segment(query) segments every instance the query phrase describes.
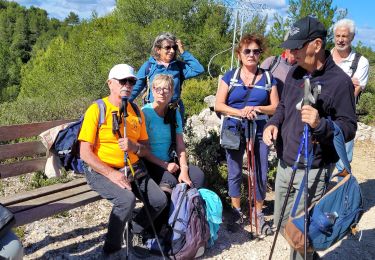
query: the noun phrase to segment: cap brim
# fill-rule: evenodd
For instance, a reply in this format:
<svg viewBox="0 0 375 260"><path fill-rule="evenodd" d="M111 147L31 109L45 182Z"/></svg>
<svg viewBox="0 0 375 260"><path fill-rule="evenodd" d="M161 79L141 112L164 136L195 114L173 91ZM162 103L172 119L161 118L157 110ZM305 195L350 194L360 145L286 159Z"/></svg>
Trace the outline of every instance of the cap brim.
<svg viewBox="0 0 375 260"><path fill-rule="evenodd" d="M298 49L302 48L304 44L308 41L310 41L307 39L305 40L287 40L280 45L281 48L288 49Z"/></svg>

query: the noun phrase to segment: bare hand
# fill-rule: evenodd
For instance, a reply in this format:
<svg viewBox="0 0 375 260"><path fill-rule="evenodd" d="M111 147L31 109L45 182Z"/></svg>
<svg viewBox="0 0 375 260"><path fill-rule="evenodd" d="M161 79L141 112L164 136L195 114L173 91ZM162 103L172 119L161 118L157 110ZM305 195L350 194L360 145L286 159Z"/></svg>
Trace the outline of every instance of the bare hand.
<svg viewBox="0 0 375 260"><path fill-rule="evenodd" d="M240 115L242 118L246 118L252 120L256 118L256 111L255 111L253 106L245 106L244 108L240 109Z"/></svg>
<svg viewBox="0 0 375 260"><path fill-rule="evenodd" d="M276 140L277 138L278 133L278 129L277 127L273 125L270 125L264 129L263 134L263 142L268 146L270 146L272 144L272 140Z"/></svg>
<svg viewBox="0 0 375 260"><path fill-rule="evenodd" d="M177 38L176 43L178 47L178 49L181 55L184 51L184 46L181 40L179 38L178 40Z"/></svg>
<svg viewBox="0 0 375 260"><path fill-rule="evenodd" d="M136 152L138 149L137 145L135 144L127 138L126 137L124 138L120 138L118 141L119 146L121 150L126 151L132 151Z"/></svg>
<svg viewBox="0 0 375 260"><path fill-rule="evenodd" d="M122 172L117 171L115 171L105 176L109 179L114 183L121 187L121 188L125 188L130 191L132 190L130 182L127 179Z"/></svg>
<svg viewBox="0 0 375 260"><path fill-rule="evenodd" d="M302 122L309 124L309 126L313 129L317 127L319 125L320 121L320 117L317 109L316 109L309 105L304 105L301 110Z"/></svg>
<svg viewBox="0 0 375 260"><path fill-rule="evenodd" d="M187 184L191 187L193 186L191 185L193 185L191 180L189 176L187 170L186 172L182 173L184 172L181 172L178 179L179 183L183 182Z"/></svg>
<svg viewBox="0 0 375 260"><path fill-rule="evenodd" d="M351 79L354 86L355 87L360 86L360 83L358 78L354 77L352 78Z"/></svg>
<svg viewBox="0 0 375 260"><path fill-rule="evenodd" d="M167 170L171 173L175 173L177 172L179 168L178 164L171 162L173 163L168 163L167 168Z"/></svg>

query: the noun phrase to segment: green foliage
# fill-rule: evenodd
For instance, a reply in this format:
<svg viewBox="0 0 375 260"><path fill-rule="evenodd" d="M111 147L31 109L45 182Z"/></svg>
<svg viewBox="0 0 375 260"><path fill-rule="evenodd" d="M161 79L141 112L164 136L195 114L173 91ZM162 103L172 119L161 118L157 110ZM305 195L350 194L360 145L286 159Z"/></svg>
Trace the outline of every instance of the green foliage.
<svg viewBox="0 0 375 260"><path fill-rule="evenodd" d="M2 1L0 11L0 72L0 103L9 100L14 100L17 96L20 89L21 73L22 66L28 62L36 50L47 45L51 39L57 35L62 23L56 20L49 20L46 11L38 8L33 7L27 9L14 2Z"/></svg>
<svg viewBox="0 0 375 260"><path fill-rule="evenodd" d="M337 11L337 7L332 6L332 0L289 0L289 7L287 13L288 15L285 19L278 14L274 15L275 22L269 33L266 35L269 41L270 49L269 55L277 55L281 53L282 49L278 47L282 42L287 31L292 24L299 19L309 15L313 15L320 21L324 24L325 28L329 29L331 27L335 20L343 18L346 14L346 12L342 13ZM333 37L332 32L328 30L327 42L330 43ZM328 43L328 48L331 46Z"/></svg>
<svg viewBox="0 0 375 260"><path fill-rule="evenodd" d="M25 236L25 230L26 230L25 226L19 226L12 229L12 230L21 241L23 241L23 240Z"/></svg>
<svg viewBox="0 0 375 260"><path fill-rule="evenodd" d="M43 172L37 171L39 172L35 172L33 176L30 184L30 188L33 189L60 183L64 183L70 181L71 179L72 178L68 177L67 173L64 174L60 177L48 178Z"/></svg>
<svg viewBox="0 0 375 260"><path fill-rule="evenodd" d="M185 133L187 137L187 152L190 158L190 162L200 167L205 174L206 186L216 192L220 197L225 198L227 197L227 167L219 164L225 159L222 148L220 146L219 141L219 137L217 133L213 131L208 136L196 141L195 137L189 126L186 126Z"/></svg>
<svg viewBox="0 0 375 260"><path fill-rule="evenodd" d="M212 79L203 80L197 79L191 79L184 82L183 86L182 99L184 103L185 109L185 113L188 117L198 113L208 105L204 103L204 98L210 95L215 95L217 87L218 82L216 77Z"/></svg>

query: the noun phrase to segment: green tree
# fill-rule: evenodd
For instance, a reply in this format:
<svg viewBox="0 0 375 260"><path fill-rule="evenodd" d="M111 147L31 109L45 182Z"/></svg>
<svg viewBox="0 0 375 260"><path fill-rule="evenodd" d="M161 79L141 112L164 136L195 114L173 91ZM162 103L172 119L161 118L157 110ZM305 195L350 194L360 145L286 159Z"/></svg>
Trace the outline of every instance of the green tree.
<svg viewBox="0 0 375 260"><path fill-rule="evenodd" d="M78 25L80 22L79 16L75 13L74 12L70 12L68 16L64 19L64 23L68 25L75 26L73 25Z"/></svg>

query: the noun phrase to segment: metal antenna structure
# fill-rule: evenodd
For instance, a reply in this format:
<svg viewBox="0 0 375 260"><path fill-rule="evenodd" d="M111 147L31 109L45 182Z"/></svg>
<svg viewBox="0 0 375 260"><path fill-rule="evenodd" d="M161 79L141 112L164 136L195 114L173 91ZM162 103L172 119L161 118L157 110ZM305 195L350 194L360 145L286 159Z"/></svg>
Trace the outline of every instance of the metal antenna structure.
<svg viewBox="0 0 375 260"><path fill-rule="evenodd" d="M212 77L210 70L210 65L214 58L223 53L227 51L231 50L231 62L230 69L233 69L234 59L235 61L235 56L234 52L236 44L236 40L242 38L243 28L245 23L251 20L251 19L255 14L259 14L265 11L269 7L265 3L261 3L256 1L248 0L220 0L216 2L221 6L224 6L231 15L233 26L233 36L232 43L231 47L225 50L219 52L212 56L208 64L208 74Z"/></svg>

